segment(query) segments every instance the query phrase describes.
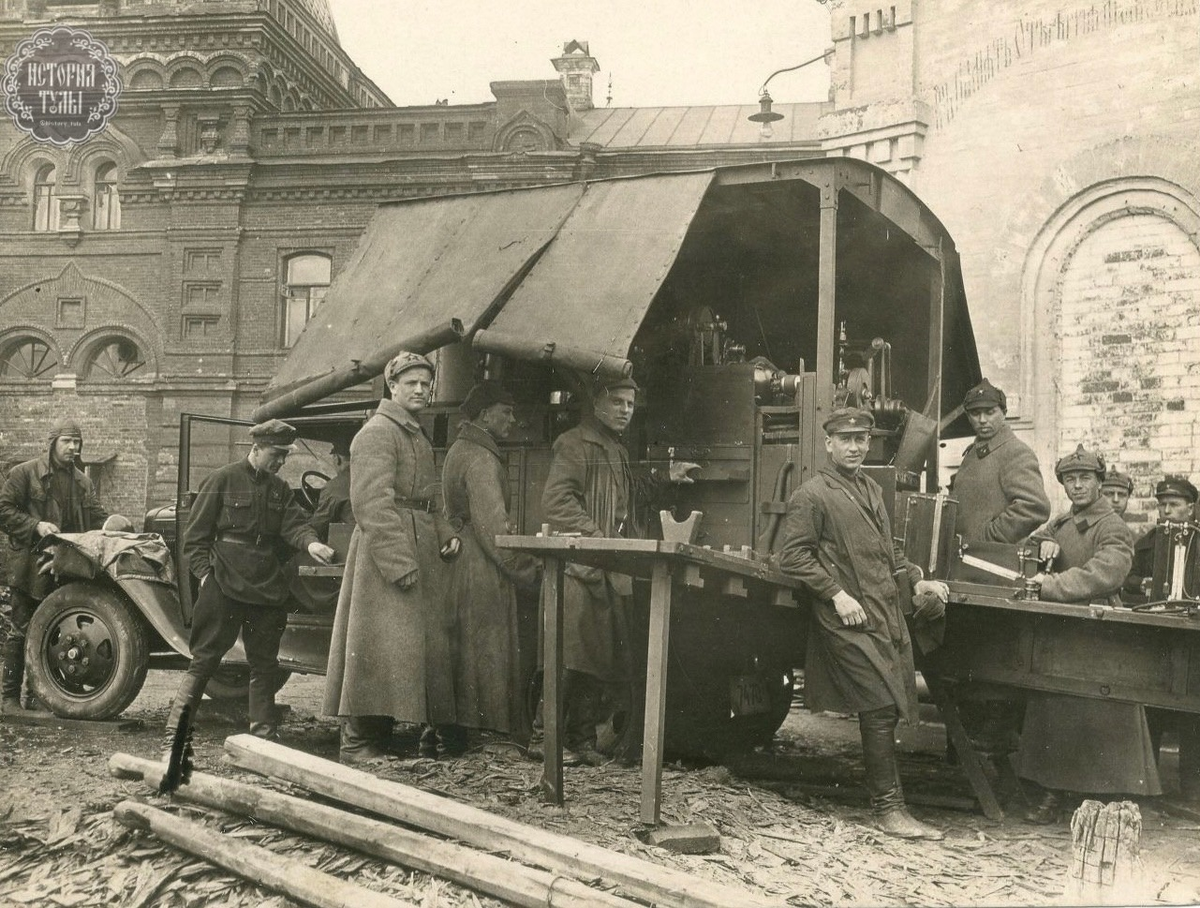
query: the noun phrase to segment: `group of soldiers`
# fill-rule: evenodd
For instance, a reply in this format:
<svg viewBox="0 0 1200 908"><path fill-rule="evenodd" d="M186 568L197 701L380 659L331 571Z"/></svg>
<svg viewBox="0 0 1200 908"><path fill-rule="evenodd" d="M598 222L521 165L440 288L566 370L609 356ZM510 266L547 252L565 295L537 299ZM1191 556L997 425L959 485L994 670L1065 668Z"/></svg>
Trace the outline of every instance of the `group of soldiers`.
<svg viewBox="0 0 1200 908"><path fill-rule="evenodd" d="M540 757L539 724L523 729L517 635L517 595L538 588L540 567L533 558L496 547L496 536L511 532L507 466L500 444L514 427L513 398L499 382L481 381L462 403L463 423L440 472L417 415L430 404L436 367L423 355L401 352L383 370L389 393L349 445L349 467L326 487L318 515L343 504L355 522L337 595L323 710L341 720L339 759L355 765L389 758L394 723L422 725L421 754L454 755L466 749L469 729L486 729L527 739L529 755ZM808 708L858 714L867 784L879 829L902 838L941 839L942 832L914 818L906 807L894 750L897 723L917 717L913 638L942 619L949 593L945 582L925 578L896 543L880 486L862 470L874 422L870 411L842 407L823 422L829 463L791 495L778 567L808 588L813 602L805 665L805 695ZM208 475L198 491L181 543L186 561L199 583L191 631L191 664L172 703L168 734L196 709L206 685L241 632L250 668L250 732L272 740L278 736L278 653L289 601L288 551L300 551L325 564L336 554L278 474L293 448L296 430L277 419L252 427L249 455ZM1034 579L1046 601L1120 603L1121 590L1143 595L1153 544L1134 538L1121 516L1133 483L1081 445L1054 465L1071 507L1053 520L1037 457L1008 427L1006 395L986 380L968 392L962 405L976 434L952 483L964 542L1035 543L1045 570ZM1177 723L1183 795L1200 797L1200 750L1195 720L1130 704L1034 693L1015 703L1011 691L962 690L972 735L1016 739L1018 773L1042 792L1027 819L1053 823L1066 793L1161 794L1155 756L1163 728ZM556 438L541 507L552 532L609 538L638 534L632 514L671 484L691 482L697 464L673 461L665 471L630 463L623 437L636 406L637 384L629 377L595 382L580 424ZM600 740L628 691L627 628L631 578L573 564L564 576L564 732L567 764L608 760L614 742ZM30 577L33 543L47 534L96 528L107 517L73 459L82 440L78 427L65 423L51 433L47 455L13 469L0 496L0 524L29 555L13 572L17 623L26 622L41 593ZM1156 487L1161 519L1194 520L1197 490L1187 479L1168 477ZM3 710L20 709L21 640L11 633L4 652Z"/></svg>

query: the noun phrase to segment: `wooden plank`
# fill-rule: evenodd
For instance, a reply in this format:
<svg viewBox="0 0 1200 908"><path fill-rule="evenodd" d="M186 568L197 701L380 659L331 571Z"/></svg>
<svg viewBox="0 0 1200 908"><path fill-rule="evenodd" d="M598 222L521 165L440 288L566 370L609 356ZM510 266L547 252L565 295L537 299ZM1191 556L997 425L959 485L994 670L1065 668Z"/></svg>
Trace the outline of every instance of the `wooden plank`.
<svg viewBox="0 0 1200 908"><path fill-rule="evenodd" d="M503 818L468 805L245 734L227 737L224 748L236 766L302 786L313 792L492 852L507 852L516 859L578 878L596 876L615 883L631 896L674 908L727 908L732 905L782 907L782 903L740 889L705 880L582 841Z"/></svg>
<svg viewBox="0 0 1200 908"><path fill-rule="evenodd" d="M323 565L297 565L297 572L299 576L308 577L333 577L340 578L344 576L345 568L345 564Z"/></svg>
<svg viewBox="0 0 1200 908"><path fill-rule="evenodd" d="M12 713L0 714L0 722L17 725L66 728L81 731L103 732L122 731L136 731L144 728L144 722L140 719L89 720L59 717L49 712L33 710L24 710L20 713Z"/></svg>
<svg viewBox="0 0 1200 908"><path fill-rule="evenodd" d="M689 563L683 565L679 573L681 583L690 588L703 589L705 585L705 581L702 575L700 565Z"/></svg>
<svg viewBox="0 0 1200 908"><path fill-rule="evenodd" d="M279 855L243 840L229 838L194 821L186 820L145 804L123 801L114 808L114 817L125 826L151 833L180 849L232 872L252 882L318 908L416 908L413 904L354 884L314 869L297 860Z"/></svg>
<svg viewBox="0 0 1200 908"><path fill-rule="evenodd" d="M948 734L959 756L960 765L986 817L996 821L1003 821L1004 814L983 768L981 760L961 722L953 696L936 673L931 672L923 676L945 725Z"/></svg>
<svg viewBox="0 0 1200 908"><path fill-rule="evenodd" d="M653 826L658 824L660 815L662 763L664 739L670 617L672 601L672 580L669 563L661 559L655 566L651 590L647 658L640 817L642 823Z"/></svg>
<svg viewBox="0 0 1200 908"><path fill-rule="evenodd" d="M543 617L543 699L544 765L541 786L543 799L560 806L564 800L563 775L563 712L564 700L562 660L563 656L563 561L556 557L545 557L543 561L542 595Z"/></svg>
<svg viewBox="0 0 1200 908"><path fill-rule="evenodd" d="M744 578L736 576L727 576L722 579L718 588L722 595L740 598L747 598L747 590Z"/></svg>
<svg viewBox="0 0 1200 908"><path fill-rule="evenodd" d="M233 780L194 772L189 782L176 791L173 798L244 816L351 848L407 868L433 874L525 908L637 908L635 903L576 881L525 866L509 860L333 807ZM163 764L126 754L114 754L109 761L110 772L118 778L139 778L156 792L163 774Z"/></svg>

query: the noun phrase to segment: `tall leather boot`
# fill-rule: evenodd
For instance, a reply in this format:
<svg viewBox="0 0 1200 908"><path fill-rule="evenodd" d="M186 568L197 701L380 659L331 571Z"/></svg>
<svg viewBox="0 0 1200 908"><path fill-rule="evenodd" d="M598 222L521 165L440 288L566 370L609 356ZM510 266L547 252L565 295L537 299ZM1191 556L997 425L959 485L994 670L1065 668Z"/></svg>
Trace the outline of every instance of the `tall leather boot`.
<svg viewBox="0 0 1200 908"><path fill-rule="evenodd" d="M0 652L0 658L3 662L2 672L0 672L0 713L22 712L21 694L24 671L24 647L25 639L23 635L19 636L10 629Z"/></svg>
<svg viewBox="0 0 1200 908"><path fill-rule="evenodd" d="M895 752L895 732L898 721L898 712L895 705L859 713L859 720L868 792L877 827L886 834L902 838L915 839L941 840L944 836L941 831L918 821L907 812Z"/></svg>
<svg viewBox="0 0 1200 908"><path fill-rule="evenodd" d="M184 675L171 706L165 728L163 743L164 762L168 761L176 733L179 727L185 707L190 709L191 720L194 726L196 711L207 683L207 679L197 677L189 673Z"/></svg>

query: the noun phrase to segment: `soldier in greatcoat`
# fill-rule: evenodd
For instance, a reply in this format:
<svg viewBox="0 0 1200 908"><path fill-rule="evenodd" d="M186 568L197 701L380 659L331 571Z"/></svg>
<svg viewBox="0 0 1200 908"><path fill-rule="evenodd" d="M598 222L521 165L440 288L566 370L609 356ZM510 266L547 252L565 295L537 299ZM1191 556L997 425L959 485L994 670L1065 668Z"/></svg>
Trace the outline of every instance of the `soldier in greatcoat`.
<svg viewBox="0 0 1200 908"><path fill-rule="evenodd" d="M1042 787L1042 796L1025 818L1034 823L1055 823L1065 791L1105 794L1158 795L1161 791L1143 705L1039 692L1029 693L1018 755L1018 774ZM1106 470L1102 456L1081 446L1057 462L1055 472L1072 503L1069 512L1055 518L1031 537L1039 546L1041 559L1052 562L1053 572L1036 575L1044 601L1120 605L1119 590L1132 562L1132 533L1099 490Z"/></svg>
<svg viewBox="0 0 1200 908"><path fill-rule="evenodd" d="M1028 445L1018 439L1006 421L1007 403L1005 392L985 379L966 393L962 404L976 437L964 451L962 462L951 483L951 493L959 502L958 529L967 545L973 542L1018 543L1050 518L1051 508L1036 455ZM1010 753L1015 748L1023 703L1007 689L995 685L961 684L956 686L962 719L977 749L996 754Z"/></svg>
<svg viewBox="0 0 1200 908"><path fill-rule="evenodd" d="M961 464L952 482L951 492L959 502L958 529L965 541L1017 543L1050 519L1051 508L1036 456L1030 447L1018 439L1006 422L1007 402L1005 393L986 380L967 392L962 404L975 433L975 439L964 452Z"/></svg>
<svg viewBox="0 0 1200 908"><path fill-rule="evenodd" d="M356 521L333 625L324 698L324 714L342 717L340 760L349 763L383 759L393 721L449 726L456 721L452 661L453 624L446 608L448 570L442 559L453 559L460 545L443 516L441 494L432 446L416 417L431 398L434 366L424 356L404 351L391 360L383 372L390 394L351 442L351 505Z"/></svg>
<svg viewBox="0 0 1200 908"><path fill-rule="evenodd" d="M553 444L551 465L542 500L544 514L553 531L593 537L632 537L635 502L651 499L665 482L691 482L688 472L699 467L692 462L672 461L663 477L655 470L633 470L623 437L633 415L639 385L630 377L601 381L594 387L591 409L578 426L562 434ZM633 582L630 576L570 563L565 570L563 589L564 736L570 762L602 762L597 750L597 727L607 721L603 701L615 698L628 682L623 631ZM536 736L530 756L539 756Z"/></svg>
<svg viewBox="0 0 1200 908"><path fill-rule="evenodd" d="M456 627L454 671L457 722L462 726L511 733L528 731L520 727L522 718L518 637L517 587L536 587L539 565L533 557L496 548L495 537L515 530L509 520L509 488L506 458L497 443L508 436L515 422L513 396L496 381L484 381L472 387L459 409L466 418L448 452L442 471L447 517L462 540L462 552L451 573L448 608Z"/></svg>
<svg viewBox="0 0 1200 908"><path fill-rule="evenodd" d="M910 587L915 595L936 597L944 605L949 595L945 583L923 580L920 568L906 560L894 539L879 484L859 470L869 449L873 416L864 410L845 408L834 411L824 424L829 463L795 492L788 503L780 565L782 572L802 580L813 596L805 670L805 697L808 708L858 714L868 789L877 824L884 833L905 838L942 839L942 832L913 818L906 809L895 752L895 731L900 717L915 722L917 706L912 648L900 600L900 584Z"/></svg>
<svg viewBox="0 0 1200 908"><path fill-rule="evenodd" d="M21 692L24 677L26 632L34 611L52 587L51 577L38 573L36 548L43 537L60 532L83 532L101 528L109 515L98 501L91 480L75 466L83 444L82 432L76 422L65 418L54 424L49 433L46 454L12 467L0 493L0 527L9 537L12 549L9 555L9 582L11 593L11 622L0 653L4 671L0 679L0 713L20 715L22 708Z"/></svg>
<svg viewBox="0 0 1200 908"><path fill-rule="evenodd" d="M1103 495L1108 498L1118 516L1124 517L1134 486L1133 479L1128 474L1111 469L1108 469L1101 490Z"/></svg>

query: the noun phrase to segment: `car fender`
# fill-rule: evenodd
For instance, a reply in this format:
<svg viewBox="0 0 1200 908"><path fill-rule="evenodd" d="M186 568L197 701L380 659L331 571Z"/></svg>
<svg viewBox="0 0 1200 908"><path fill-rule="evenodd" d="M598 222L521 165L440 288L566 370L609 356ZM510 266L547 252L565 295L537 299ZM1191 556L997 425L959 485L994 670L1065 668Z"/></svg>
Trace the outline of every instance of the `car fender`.
<svg viewBox="0 0 1200 908"><path fill-rule="evenodd" d="M191 658L187 630L183 625L178 597L174 588L165 584L132 578L113 581L130 599L158 634L177 652L187 658Z"/></svg>

